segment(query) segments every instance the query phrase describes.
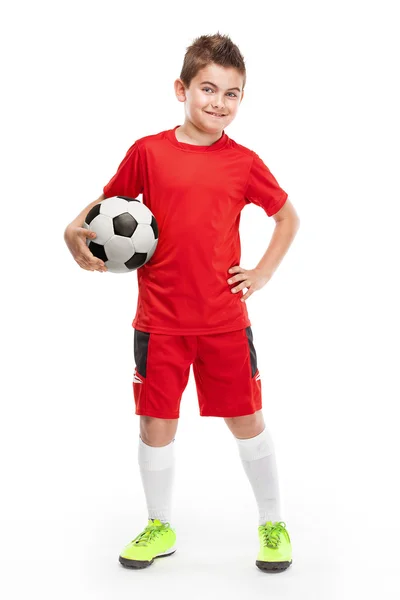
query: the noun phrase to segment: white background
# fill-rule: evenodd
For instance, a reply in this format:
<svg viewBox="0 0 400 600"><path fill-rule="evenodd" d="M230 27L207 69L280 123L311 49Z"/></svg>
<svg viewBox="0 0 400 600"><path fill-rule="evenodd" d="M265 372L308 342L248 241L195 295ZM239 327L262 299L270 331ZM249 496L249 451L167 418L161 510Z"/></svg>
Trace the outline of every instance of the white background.
<svg viewBox="0 0 400 600"><path fill-rule="evenodd" d="M140 597L163 598L273 598L323 600L383 597L388 600L399 597L398 553L399 521L398 517L399 289L399 163L398 24L395 17L396 2L340 1L192 3L191 2L70 1L5 3L1 11L2 91L1 97L2 303L1 449L0 588L3 598L92 598L98 600ZM87 204L97 198L134 140L183 123L183 105L176 100L172 83L179 76L186 48L197 36L219 32L230 35L245 57L248 79L239 113L225 133L258 153L287 192L301 218L301 229L271 281L247 301L262 380L264 417L274 439L280 478L283 518L292 537L293 566L282 574L268 575L256 569L258 510L233 437L222 419L199 417L193 372L183 396L176 442L176 472L172 521L178 535L178 552L142 571L125 570L118 562L119 551L148 524L137 459L139 417L133 413L133 320L137 299L137 274L102 274L79 269L63 241L64 228ZM254 268L267 248L275 223L258 206L244 208L241 221L242 267Z"/></svg>

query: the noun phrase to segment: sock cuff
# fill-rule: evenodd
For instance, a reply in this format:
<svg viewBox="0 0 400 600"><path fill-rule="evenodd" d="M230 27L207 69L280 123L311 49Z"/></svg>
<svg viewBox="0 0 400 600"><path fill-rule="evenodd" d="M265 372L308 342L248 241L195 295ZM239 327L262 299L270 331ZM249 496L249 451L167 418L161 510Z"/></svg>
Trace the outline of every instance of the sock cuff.
<svg viewBox="0 0 400 600"><path fill-rule="evenodd" d="M272 454L274 451L273 441L269 431L265 426L265 429L258 435L252 438L244 439L235 438L238 445L239 453L242 460L250 461L259 459Z"/></svg>
<svg viewBox="0 0 400 600"><path fill-rule="evenodd" d="M156 471L171 468L174 464L174 447L175 437L168 445L161 447L153 447L145 444L139 434L138 462L141 468L151 471Z"/></svg>

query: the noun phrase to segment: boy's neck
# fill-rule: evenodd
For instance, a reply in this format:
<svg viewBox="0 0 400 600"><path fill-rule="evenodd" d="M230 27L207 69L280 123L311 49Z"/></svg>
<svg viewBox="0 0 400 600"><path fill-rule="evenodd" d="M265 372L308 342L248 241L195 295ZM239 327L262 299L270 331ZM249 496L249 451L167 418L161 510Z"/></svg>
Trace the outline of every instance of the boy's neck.
<svg viewBox="0 0 400 600"><path fill-rule="evenodd" d="M208 133L203 131L199 129L190 122L189 121L185 121L184 125L180 126L175 130L175 134L178 141L184 143L195 145L204 146L209 146L213 144L219 140L223 134L223 130L215 133Z"/></svg>

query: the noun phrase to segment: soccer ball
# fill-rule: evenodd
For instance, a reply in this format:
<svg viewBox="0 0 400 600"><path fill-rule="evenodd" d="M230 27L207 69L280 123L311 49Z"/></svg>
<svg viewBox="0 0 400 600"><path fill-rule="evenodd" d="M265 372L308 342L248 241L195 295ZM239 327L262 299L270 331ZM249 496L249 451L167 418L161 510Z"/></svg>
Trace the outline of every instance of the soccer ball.
<svg viewBox="0 0 400 600"><path fill-rule="evenodd" d="M136 199L123 196L114 196L103 200L91 208L84 220L83 227L96 233L96 239L87 238L86 242L93 255L103 261L110 272L117 273L123 273L133 271L147 263L154 254L158 241L159 234L157 222L151 211L143 203Z"/></svg>

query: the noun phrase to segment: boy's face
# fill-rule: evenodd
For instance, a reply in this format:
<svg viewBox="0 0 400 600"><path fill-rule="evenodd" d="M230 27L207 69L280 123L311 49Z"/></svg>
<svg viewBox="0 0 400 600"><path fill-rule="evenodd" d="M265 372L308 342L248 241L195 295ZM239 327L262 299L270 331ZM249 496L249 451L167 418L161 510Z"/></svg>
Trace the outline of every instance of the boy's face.
<svg viewBox="0 0 400 600"><path fill-rule="evenodd" d="M192 80L188 89L184 87L183 83L179 78L175 82L175 90L178 100L185 103L185 116L197 127L203 131L211 134L220 132L232 122L236 115L243 96L243 76L233 67L226 68L213 63L198 72ZM214 116L209 113L215 113L223 116Z"/></svg>

